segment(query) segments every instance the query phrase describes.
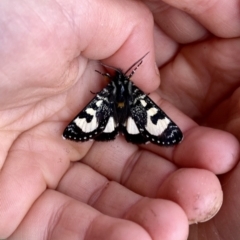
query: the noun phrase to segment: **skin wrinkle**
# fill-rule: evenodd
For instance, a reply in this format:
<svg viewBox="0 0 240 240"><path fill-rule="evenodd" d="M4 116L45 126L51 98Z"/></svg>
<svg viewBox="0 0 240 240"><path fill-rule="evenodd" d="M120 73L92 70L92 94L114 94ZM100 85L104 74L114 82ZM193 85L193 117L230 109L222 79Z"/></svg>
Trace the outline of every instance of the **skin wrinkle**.
<svg viewBox="0 0 240 240"><path fill-rule="evenodd" d="M151 239L152 239L156 238L150 233L145 225L141 226L149 235ZM139 205L140 202L144 201L146 197L145 197L141 199L139 199L139 200L135 202L135 204L130 207L134 209L134 207L138 205ZM129 219L129 217L125 215L126 213L123 215L124 220L125 219ZM131 209L129 213L128 211L128 215L132 216L131 215Z"/></svg>
<svg viewBox="0 0 240 240"><path fill-rule="evenodd" d="M55 227L60 224L60 220L62 217L64 211L68 208L69 204L69 202L67 202L63 204L62 203L61 207L58 208L56 212L55 211L53 216L51 213L51 217L50 217L48 226L52 226L50 227L44 231L45 240L46 239L52 239L52 236L54 232Z"/></svg>
<svg viewBox="0 0 240 240"><path fill-rule="evenodd" d="M94 206L101 197L105 192L107 188L108 188L111 183L110 181L106 180L105 184L100 188L99 188L92 193L87 202L90 206Z"/></svg>
<svg viewBox="0 0 240 240"><path fill-rule="evenodd" d="M137 150L133 152L126 162L126 163L123 169L123 173L120 179L120 184L121 182L124 186L125 184L128 180L128 179L130 176L132 172L135 167L135 166L143 151L139 149L135 149Z"/></svg>

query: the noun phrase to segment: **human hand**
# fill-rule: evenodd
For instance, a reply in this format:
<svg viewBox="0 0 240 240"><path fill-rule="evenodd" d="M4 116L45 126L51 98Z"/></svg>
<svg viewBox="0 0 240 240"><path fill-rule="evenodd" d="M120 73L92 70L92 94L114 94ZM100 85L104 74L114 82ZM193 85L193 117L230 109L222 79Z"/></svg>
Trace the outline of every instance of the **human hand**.
<svg viewBox="0 0 240 240"><path fill-rule="evenodd" d="M189 116L193 118L198 124L229 132L236 136L239 141L240 137L240 126L239 122L240 116L239 102L240 96L239 82L240 78L240 37L240 27L239 22L240 18L239 1L197 1L176 1L166 0L165 3L158 1L153 2L149 1L148 4L154 15L154 19L157 26L155 28L156 52L158 67L160 67L161 79L160 93L163 98L167 99ZM219 176L222 185L224 198L223 205L219 213L212 219L204 223L191 226L189 240L220 239L238 239L239 233L239 223L237 213L240 207L239 200L238 181L240 173L237 166L234 170L226 174ZM213 157L208 156L205 160L221 166L229 163L219 155L218 161L212 161ZM185 158L184 165L189 167L196 163L195 159L191 158ZM222 151L226 151L224 144L229 144L223 139ZM214 173L219 174L217 165ZM205 138L201 133L197 138ZM182 165L182 160L177 161ZM215 154L213 150L211 154ZM206 155L203 151L202 155ZM163 54L162 49L165 50Z"/></svg>
<svg viewBox="0 0 240 240"><path fill-rule="evenodd" d="M103 86L100 77L94 71L100 65L86 59L101 59L110 57L103 62L125 69L146 52L151 52L132 80L145 92L151 92L156 89L159 83L159 78L154 68L154 51L152 37L152 21L150 13L140 3L118 1L109 3L99 2L95 4L83 3L63 3L49 2L45 5L29 1L14 8L7 2L1 2L1 19L3 42L0 53L1 57L0 67L2 76L0 100L1 112L1 137L2 141L0 184L0 237L12 239L56 239L71 239L76 238L95 239L185 239L188 229L188 220L196 222L206 220L208 216L213 216L221 204L222 197L219 182L212 172L223 173L231 169L238 159L238 143L230 134L206 128L199 127L191 120L156 95L152 96L185 132L185 140L173 149L147 145L142 148L125 142L120 136L114 142L104 143L95 142L77 143L61 140L61 133L68 122L92 97L90 91L98 91ZM169 100L186 112L185 104L175 104L173 95ZM197 195L201 197L197 204L199 211L194 210L194 200ZM189 168L179 169L174 163ZM161 86L166 86L164 74Z"/></svg>

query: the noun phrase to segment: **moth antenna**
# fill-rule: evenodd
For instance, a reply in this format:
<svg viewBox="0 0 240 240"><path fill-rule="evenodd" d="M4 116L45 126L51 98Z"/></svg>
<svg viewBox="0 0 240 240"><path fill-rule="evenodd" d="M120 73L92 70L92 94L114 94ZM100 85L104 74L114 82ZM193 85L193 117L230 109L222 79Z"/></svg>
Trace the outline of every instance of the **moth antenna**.
<svg viewBox="0 0 240 240"><path fill-rule="evenodd" d="M127 71L123 74L125 75L136 65L137 65L136 68L134 68L132 72L130 74L128 78L130 79L133 75L137 69L142 63L142 61L146 56L147 55L150 53L148 51L147 53L133 64L132 63L131 68L130 66L128 70L127 68Z"/></svg>
<svg viewBox="0 0 240 240"><path fill-rule="evenodd" d="M110 78L111 78L110 74L108 73L103 73L97 70L95 70L95 71L103 76Z"/></svg>
<svg viewBox="0 0 240 240"><path fill-rule="evenodd" d="M132 71L128 77L129 80L134 74L138 68L142 63L144 61L140 61L138 64Z"/></svg>

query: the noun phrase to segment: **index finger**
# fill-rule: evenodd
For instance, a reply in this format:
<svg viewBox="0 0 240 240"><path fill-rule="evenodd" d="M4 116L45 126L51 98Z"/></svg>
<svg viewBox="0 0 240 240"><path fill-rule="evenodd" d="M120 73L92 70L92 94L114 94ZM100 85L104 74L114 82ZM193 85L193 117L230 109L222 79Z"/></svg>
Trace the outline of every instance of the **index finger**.
<svg viewBox="0 0 240 240"><path fill-rule="evenodd" d="M152 144L146 145L142 145L143 148L150 150L182 167L188 167L201 168L209 170L216 174L220 174L225 173L232 169L238 161L239 151L239 144L237 139L231 134L227 132L215 129L200 126L187 116L181 112L172 105L155 94L153 94L156 103L170 116L183 132L184 138L181 143L172 147L160 147Z"/></svg>

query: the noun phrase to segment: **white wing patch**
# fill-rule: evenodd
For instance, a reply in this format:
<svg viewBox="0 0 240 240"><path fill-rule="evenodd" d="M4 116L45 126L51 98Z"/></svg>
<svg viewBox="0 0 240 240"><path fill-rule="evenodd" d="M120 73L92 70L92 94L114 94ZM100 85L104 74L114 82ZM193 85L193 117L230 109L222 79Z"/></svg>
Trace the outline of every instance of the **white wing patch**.
<svg viewBox="0 0 240 240"><path fill-rule="evenodd" d="M92 120L89 122L87 122L85 118L81 118L77 117L73 122L75 122L75 123L83 132L88 133L93 131L98 128L99 123L98 125L97 119L95 115L96 115L96 111L94 109L90 108L88 108L87 110L86 108L86 113L88 113L88 114L93 116Z"/></svg>
<svg viewBox="0 0 240 240"><path fill-rule="evenodd" d="M88 108L87 110L86 108L86 113L88 113L90 115L95 116L96 112L97 111L92 108Z"/></svg>
<svg viewBox="0 0 240 240"><path fill-rule="evenodd" d="M155 136L158 136L162 134L168 127L168 125L171 121L166 117L162 119L158 119L157 124L153 124L151 118L151 116L154 116L158 111L158 109L154 108L150 108L147 112L147 121L146 130L151 134Z"/></svg>
<svg viewBox="0 0 240 240"><path fill-rule="evenodd" d="M116 127L116 125L113 117L110 117L105 128L103 132L106 133L110 133L114 131Z"/></svg>
<svg viewBox="0 0 240 240"><path fill-rule="evenodd" d="M131 134L138 134L140 133L138 129L134 120L130 117L128 117L126 124L126 128L128 133Z"/></svg>
<svg viewBox="0 0 240 240"><path fill-rule="evenodd" d="M103 101L104 100L100 100L96 102L96 106L99 107L102 105Z"/></svg>

